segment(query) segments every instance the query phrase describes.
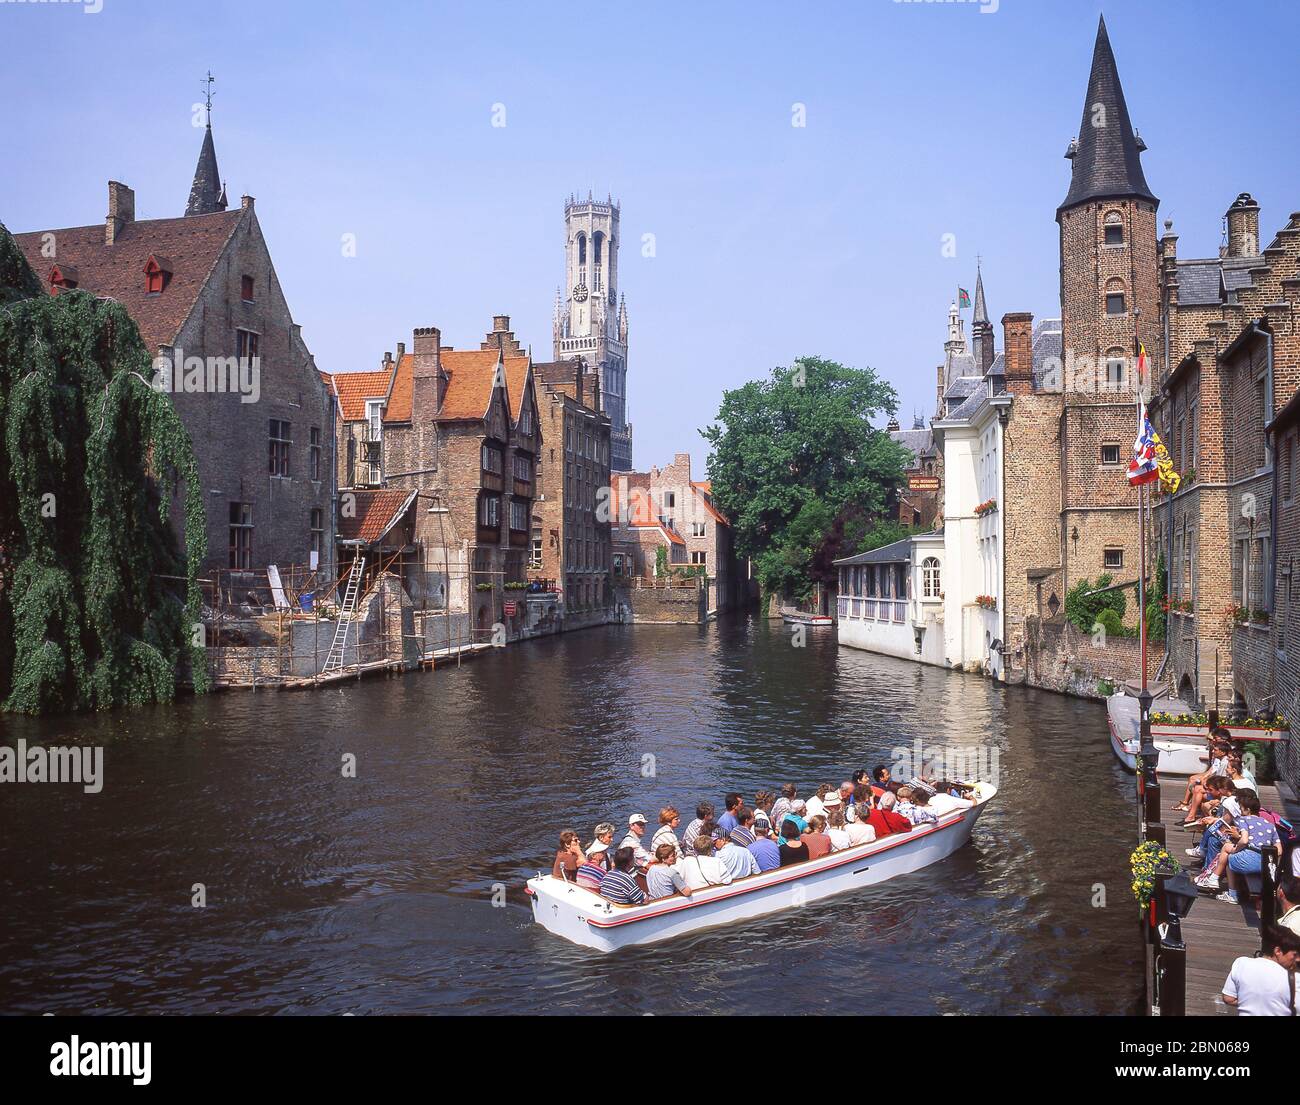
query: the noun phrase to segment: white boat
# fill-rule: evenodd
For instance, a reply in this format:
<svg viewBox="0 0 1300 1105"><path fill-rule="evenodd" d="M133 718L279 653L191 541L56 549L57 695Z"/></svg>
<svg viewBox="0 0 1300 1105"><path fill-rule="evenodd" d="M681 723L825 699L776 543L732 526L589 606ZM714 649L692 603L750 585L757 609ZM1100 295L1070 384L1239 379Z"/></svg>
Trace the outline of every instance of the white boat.
<svg viewBox="0 0 1300 1105"><path fill-rule="evenodd" d="M1138 754L1140 750L1140 705L1135 697L1120 691L1107 698L1107 719L1112 749L1119 760L1131 772L1136 772ZM1190 738L1160 738L1152 741L1159 753L1157 774L1188 776L1205 770L1206 743L1204 739Z"/></svg>
<svg viewBox="0 0 1300 1105"><path fill-rule="evenodd" d="M783 614L783 621L787 624L797 624L809 626L830 626L834 625L834 619L827 615L820 615L800 613Z"/></svg>
<svg viewBox="0 0 1300 1105"><path fill-rule="evenodd" d="M577 944L607 953L629 946L659 942L704 929L727 925L801 906L829 896L873 885L939 862L967 843L976 820L997 790L985 782L976 785L977 803L941 816L937 822L808 861L695 892L690 898L675 895L636 906L616 905L566 879L540 874L526 883L535 921L551 932Z"/></svg>

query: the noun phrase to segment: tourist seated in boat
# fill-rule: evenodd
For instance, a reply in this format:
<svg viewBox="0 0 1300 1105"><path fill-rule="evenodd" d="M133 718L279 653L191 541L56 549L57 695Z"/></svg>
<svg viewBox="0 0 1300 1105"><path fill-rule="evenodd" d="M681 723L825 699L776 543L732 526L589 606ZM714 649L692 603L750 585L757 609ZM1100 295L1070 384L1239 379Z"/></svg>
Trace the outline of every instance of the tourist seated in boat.
<svg viewBox="0 0 1300 1105"><path fill-rule="evenodd" d="M657 857L660 846L667 844L671 844L678 859L683 855L680 843L676 835L676 830L680 822L680 814L676 808L669 806L661 809L659 815L659 827L652 838L650 851Z"/></svg>
<svg viewBox="0 0 1300 1105"><path fill-rule="evenodd" d="M817 859L829 854L832 849L831 841L825 832L827 821L824 815L814 815L810 820L808 829L801 834L802 841L807 846L810 859Z"/></svg>
<svg viewBox="0 0 1300 1105"><path fill-rule="evenodd" d="M782 824L779 848L780 866L785 866L809 860L809 854L807 846L800 838L801 829L795 821L788 818Z"/></svg>
<svg viewBox="0 0 1300 1105"><path fill-rule="evenodd" d="M588 849L584 862L578 867L575 878L576 884L598 895L604 875L611 869L612 862L607 845L597 840Z"/></svg>
<svg viewBox="0 0 1300 1105"><path fill-rule="evenodd" d="M874 805L874 795L869 781L864 781L855 784L853 802L849 805L863 815L861 819L865 820L867 814ZM869 777L864 774L864 779Z"/></svg>
<svg viewBox="0 0 1300 1105"><path fill-rule="evenodd" d="M628 832L620 844L619 851L626 847L632 849L637 869L643 871L648 867L653 857L643 846L642 841L646 828L646 818L641 813L634 813L628 820Z"/></svg>
<svg viewBox="0 0 1300 1105"><path fill-rule="evenodd" d="M775 801L769 812L769 818L773 826L780 832L786 815L790 810L797 797L797 787L792 782L781 785L780 796Z"/></svg>
<svg viewBox="0 0 1300 1105"><path fill-rule="evenodd" d="M924 790L905 784L900 786L896 794L897 801L895 811L914 825L937 822L937 816L927 808L928 797Z"/></svg>
<svg viewBox="0 0 1300 1105"><path fill-rule="evenodd" d="M772 812L776 797L771 791L763 790L756 793L753 808L754 813L756 818L761 812L771 825L774 821Z"/></svg>
<svg viewBox="0 0 1300 1105"><path fill-rule="evenodd" d="M873 841L875 837L875 830L867 821L870 811L868 800L860 800L853 805L847 808L844 814L845 822L844 829L850 841L850 846L855 846Z"/></svg>
<svg viewBox="0 0 1300 1105"><path fill-rule="evenodd" d="M604 866L608 869L612 864L612 852L614 848L613 836L616 830L614 823L603 822L596 825L593 830L593 842L585 851L588 855L595 849L597 844L603 845L604 853Z"/></svg>
<svg viewBox="0 0 1300 1105"><path fill-rule="evenodd" d="M872 790L874 795L878 797L884 793L893 791L897 789L897 784L893 782L891 771L886 765L878 764L872 770Z"/></svg>
<svg viewBox="0 0 1300 1105"><path fill-rule="evenodd" d="M683 854L687 856L694 854L694 842L703 834L711 837L714 826L715 808L711 802L703 801L697 806L695 819L690 822L682 836L681 845Z"/></svg>
<svg viewBox="0 0 1300 1105"><path fill-rule="evenodd" d="M869 794L871 781L869 772L864 769L859 769L854 771L852 778L854 801L848 804L856 804L861 788L866 788Z"/></svg>
<svg viewBox="0 0 1300 1105"><path fill-rule="evenodd" d="M781 866L781 856L779 847L771 835L771 825L766 816L760 817L756 815L754 821L755 842L747 847L755 859L760 872L771 870Z"/></svg>
<svg viewBox="0 0 1300 1105"><path fill-rule="evenodd" d="M677 894L690 898L692 891L676 865L679 858L676 843L666 843L659 844L655 851L655 859L646 871L647 889L647 896L653 900L669 897Z"/></svg>
<svg viewBox="0 0 1300 1105"><path fill-rule="evenodd" d="M632 847L622 846L615 852L613 868L603 876L599 890L600 896L613 903L624 905L639 905L646 901L646 894L639 884L635 876L637 866L635 852Z"/></svg>
<svg viewBox="0 0 1300 1105"><path fill-rule="evenodd" d="M702 834L693 840L694 850L681 861L679 868L692 892L712 886L725 885L732 883L732 875L728 873L719 859L713 855L714 839L711 835Z"/></svg>
<svg viewBox="0 0 1300 1105"><path fill-rule="evenodd" d="M746 848L753 843L755 836L753 831L754 813L743 805L737 809L735 814L737 822L736 827L728 834L731 840L742 848Z"/></svg>
<svg viewBox="0 0 1300 1105"><path fill-rule="evenodd" d="M746 846L739 844L733 840L730 834L722 832L720 828L713 838L713 853L725 872L732 880L744 878L759 873L757 862Z"/></svg>
<svg viewBox="0 0 1300 1105"><path fill-rule="evenodd" d="M897 799L893 793L886 791L879 798L874 809L870 813L868 821L875 831L877 839L893 834L910 832L913 827L912 823L897 813L895 809Z"/></svg>
<svg viewBox="0 0 1300 1105"><path fill-rule="evenodd" d="M1259 816L1259 800L1256 794L1239 792L1237 798L1242 811L1233 825L1223 824L1215 835L1222 837L1222 846L1216 857L1195 880L1199 888L1214 891L1219 888L1221 880L1226 876L1229 882L1228 888L1218 895L1219 899L1238 905L1238 896L1233 876L1244 886L1246 876L1260 873L1262 862L1261 848L1268 846L1280 848L1280 837L1273 823Z"/></svg>
<svg viewBox="0 0 1300 1105"><path fill-rule="evenodd" d="M565 830L560 834L559 845L554 861L552 873L553 877L574 881L578 869L585 859L577 833L572 830Z"/></svg>
<svg viewBox="0 0 1300 1105"><path fill-rule="evenodd" d="M724 796L724 813L717 820L717 825L728 833L736 827L735 811L743 805L743 800L741 794L737 792L731 792Z"/></svg>
<svg viewBox="0 0 1300 1105"><path fill-rule="evenodd" d="M827 784L820 784L811 798L807 799L805 817L809 819L818 816L825 816L825 796L833 789Z"/></svg>
<svg viewBox="0 0 1300 1105"><path fill-rule="evenodd" d="M847 824L842 806L835 806L828 816L827 835L831 841L833 851L841 851L854 845L853 841L847 830Z"/></svg>
<svg viewBox="0 0 1300 1105"><path fill-rule="evenodd" d="M846 809L853 804L854 798L854 783L846 780L840 784L839 791L840 802L843 809Z"/></svg>

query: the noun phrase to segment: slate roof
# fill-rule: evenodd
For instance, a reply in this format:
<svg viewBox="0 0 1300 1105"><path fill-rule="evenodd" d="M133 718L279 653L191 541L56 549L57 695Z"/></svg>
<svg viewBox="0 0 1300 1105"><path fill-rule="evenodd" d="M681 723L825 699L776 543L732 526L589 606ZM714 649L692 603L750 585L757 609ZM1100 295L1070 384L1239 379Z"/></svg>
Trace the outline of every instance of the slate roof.
<svg viewBox="0 0 1300 1105"><path fill-rule="evenodd" d="M889 435L893 440L908 449L913 457L913 467L919 466L920 459L924 456L934 452L933 437L931 430L924 429L915 429L891 431Z"/></svg>
<svg viewBox="0 0 1300 1105"><path fill-rule="evenodd" d="M355 500L355 517L341 516L339 520L338 537L339 542L371 545L383 539L400 521L418 495L418 490L396 489L378 489L370 490L358 489L347 492Z"/></svg>
<svg viewBox="0 0 1300 1105"><path fill-rule="evenodd" d="M1139 197L1154 203L1158 202L1146 183L1139 155L1145 146L1135 135L1129 116L1111 44L1102 18L1099 23L1083 112L1076 141L1067 155L1072 161L1071 183L1068 193L1059 210L1097 199L1117 197ZM1105 125L1093 125L1097 119L1102 119Z"/></svg>
<svg viewBox="0 0 1300 1105"><path fill-rule="evenodd" d="M869 564L908 562L911 557L911 538L908 537L877 549L833 561L836 566L843 565L851 566Z"/></svg>
<svg viewBox="0 0 1300 1105"><path fill-rule="evenodd" d="M1261 263L1260 257L1246 257L1178 260L1176 269L1179 293L1179 305L1184 306L1196 306L1235 302L1238 291L1252 286L1251 267Z"/></svg>
<svg viewBox="0 0 1300 1105"><path fill-rule="evenodd" d="M1058 362L1062 355L1062 319L1055 319L1041 319L1035 324L1032 339L1032 374L1035 388L1043 386L1044 378L1047 373L1047 358L1055 358Z"/></svg>
<svg viewBox="0 0 1300 1105"><path fill-rule="evenodd" d="M210 120L205 132L185 213L187 217L211 214L225 210L227 203L225 192L220 181Z"/></svg>
<svg viewBox="0 0 1300 1105"><path fill-rule="evenodd" d="M134 320L151 356L162 346L170 346L189 315L203 287L244 214L243 208L206 215L129 222L116 234L113 245L106 244L104 221L88 226L15 234L15 239L41 283L48 291L51 269L57 265L66 275L69 265L77 272L78 288L120 302ZM151 255L164 260L173 267L161 293L150 296L146 290L145 267ZM52 234L57 258L42 256L47 234Z"/></svg>

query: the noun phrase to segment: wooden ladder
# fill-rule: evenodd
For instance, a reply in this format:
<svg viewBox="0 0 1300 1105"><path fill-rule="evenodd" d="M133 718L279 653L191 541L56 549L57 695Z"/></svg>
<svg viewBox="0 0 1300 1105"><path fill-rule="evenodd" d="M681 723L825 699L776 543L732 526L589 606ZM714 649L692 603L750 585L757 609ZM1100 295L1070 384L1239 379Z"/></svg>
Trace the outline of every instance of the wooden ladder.
<svg viewBox="0 0 1300 1105"><path fill-rule="evenodd" d="M344 597L330 650L327 655L321 675L339 670L343 667L349 627L352 616L355 611L364 572L365 557L363 553L354 559L345 587Z"/></svg>

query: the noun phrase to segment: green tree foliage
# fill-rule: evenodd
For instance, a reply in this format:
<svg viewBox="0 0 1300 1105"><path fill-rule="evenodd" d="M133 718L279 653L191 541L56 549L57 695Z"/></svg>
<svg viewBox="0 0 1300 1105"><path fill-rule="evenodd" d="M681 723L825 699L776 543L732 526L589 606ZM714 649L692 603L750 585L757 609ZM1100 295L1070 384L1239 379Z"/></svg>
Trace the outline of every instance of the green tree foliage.
<svg viewBox="0 0 1300 1105"><path fill-rule="evenodd" d="M1148 640L1163 642L1166 636L1168 615L1163 608L1167 598L1168 578L1163 552L1157 558L1155 577L1153 585L1147 596L1146 616Z"/></svg>
<svg viewBox="0 0 1300 1105"><path fill-rule="evenodd" d="M190 439L168 398L150 386L151 362L134 323L119 304L80 290L46 296L8 231L0 224L0 707L13 712L42 713L155 702L173 698L188 647L197 690L207 689L202 647L191 645L191 627L199 621L201 598L196 580L205 552L204 508ZM187 550L179 551L167 519L171 488L184 484Z"/></svg>
<svg viewBox="0 0 1300 1105"><path fill-rule="evenodd" d="M856 369L818 358L804 358L793 368L775 368L770 377L726 392L716 422L701 432L710 445L709 471L715 502L731 519L739 555L752 559L763 592L807 597L816 581L833 582L832 558L858 551L856 545L889 504L902 480L908 452L871 423L882 412L896 412L896 392L870 369Z"/></svg>
<svg viewBox="0 0 1300 1105"><path fill-rule="evenodd" d="M1125 593L1122 589L1091 595L1087 593L1111 586L1114 578L1109 574L1102 574L1095 583L1083 578L1067 593L1065 605L1066 618L1084 632L1091 633L1095 624L1101 623L1112 635L1123 635L1123 619L1127 602ZM1103 618L1103 613L1111 616Z"/></svg>

